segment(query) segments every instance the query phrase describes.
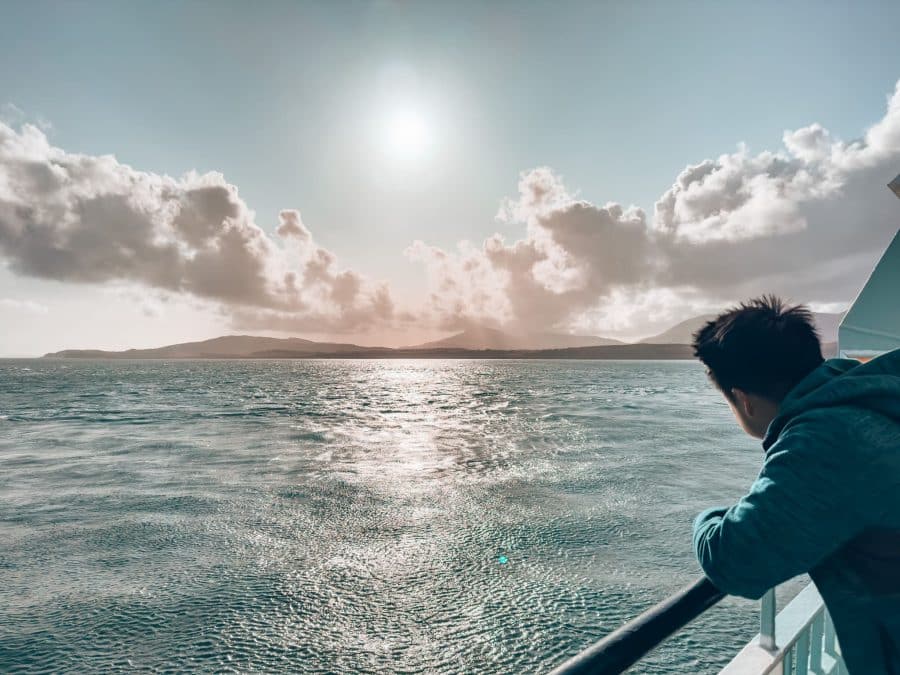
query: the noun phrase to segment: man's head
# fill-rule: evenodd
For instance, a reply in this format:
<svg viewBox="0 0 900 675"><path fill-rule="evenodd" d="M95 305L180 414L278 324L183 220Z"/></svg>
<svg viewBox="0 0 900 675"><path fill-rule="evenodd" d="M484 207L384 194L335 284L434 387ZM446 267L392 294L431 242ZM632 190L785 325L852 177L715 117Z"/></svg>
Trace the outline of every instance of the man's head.
<svg viewBox="0 0 900 675"><path fill-rule="evenodd" d="M752 436L762 439L786 394L801 380L823 362L820 344L810 311L803 306L788 307L776 296L763 296L746 302L725 312L699 329L693 336L694 353L706 367L709 377L723 393L743 429Z"/></svg>

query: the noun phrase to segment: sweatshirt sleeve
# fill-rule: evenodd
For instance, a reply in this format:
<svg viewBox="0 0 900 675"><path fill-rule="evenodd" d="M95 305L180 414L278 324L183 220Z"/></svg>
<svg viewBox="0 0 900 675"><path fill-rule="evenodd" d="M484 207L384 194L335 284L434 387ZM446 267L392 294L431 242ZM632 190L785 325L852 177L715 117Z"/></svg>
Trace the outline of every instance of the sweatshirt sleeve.
<svg viewBox="0 0 900 675"><path fill-rule="evenodd" d="M855 505L860 497L852 494L853 486L865 485L854 477L833 437L828 437L823 431L811 434L806 424L786 431L771 449L762 470L747 495L729 508L708 509L696 517L693 528L693 547L702 569L715 586L725 593L758 599L770 588L797 575L807 572L863 529Z"/></svg>

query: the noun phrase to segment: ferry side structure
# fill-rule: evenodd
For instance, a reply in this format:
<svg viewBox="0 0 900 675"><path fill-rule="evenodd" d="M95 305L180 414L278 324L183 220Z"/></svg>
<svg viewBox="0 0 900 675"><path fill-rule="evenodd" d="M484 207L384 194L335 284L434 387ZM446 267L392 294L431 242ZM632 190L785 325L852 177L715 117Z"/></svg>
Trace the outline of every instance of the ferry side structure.
<svg viewBox="0 0 900 675"><path fill-rule="evenodd" d="M831 619L814 584L809 582L776 616L776 588L770 589L760 601L760 631L718 675L848 675ZM667 638L716 604L724 595L704 576L552 670L550 675L616 675L624 672ZM900 240L899 229L840 324L838 336L838 356L864 361L900 347ZM900 174L887 186L900 198Z"/></svg>

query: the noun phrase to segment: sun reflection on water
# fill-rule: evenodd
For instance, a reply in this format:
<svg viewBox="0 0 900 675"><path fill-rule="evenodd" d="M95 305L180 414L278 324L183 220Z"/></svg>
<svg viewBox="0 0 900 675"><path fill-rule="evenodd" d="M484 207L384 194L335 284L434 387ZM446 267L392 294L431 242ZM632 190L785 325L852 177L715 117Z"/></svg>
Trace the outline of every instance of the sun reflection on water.
<svg viewBox="0 0 900 675"><path fill-rule="evenodd" d="M740 435L699 371L682 364L479 361L309 361L71 364L33 362L28 378L3 370L0 447L4 461L2 505L11 518L0 522L0 561L9 571L0 590L0 626L7 652L47 664L47 670L114 672L130 658L136 669L391 673L542 672L598 634L598 626L615 625L682 584L696 573L688 536L690 519L700 508L740 489L755 468L756 452L720 452L723 443L736 448ZM724 607L716 625L696 624L694 635L731 656L754 626L754 611ZM676 638L648 662L658 672L683 672L695 650ZM686 405L711 419L706 445L697 439L695 418L682 415ZM714 472L703 473L711 453L718 453Z"/></svg>

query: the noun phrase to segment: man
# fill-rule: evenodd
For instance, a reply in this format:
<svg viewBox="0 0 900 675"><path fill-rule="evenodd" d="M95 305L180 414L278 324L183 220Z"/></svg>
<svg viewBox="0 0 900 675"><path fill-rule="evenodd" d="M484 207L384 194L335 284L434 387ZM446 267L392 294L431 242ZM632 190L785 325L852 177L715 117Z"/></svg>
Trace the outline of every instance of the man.
<svg viewBox="0 0 900 675"><path fill-rule="evenodd" d="M720 389L743 430L761 440L766 459L748 494L731 507L705 510L694 521L693 545L706 576L723 592L758 600L768 589L807 571L815 583L833 619L838 640L850 675L900 674L900 350L891 351L863 364L847 359L823 359L810 312L802 306L788 307L772 296L751 300L705 324L694 336L694 354L705 364L710 379Z"/></svg>

